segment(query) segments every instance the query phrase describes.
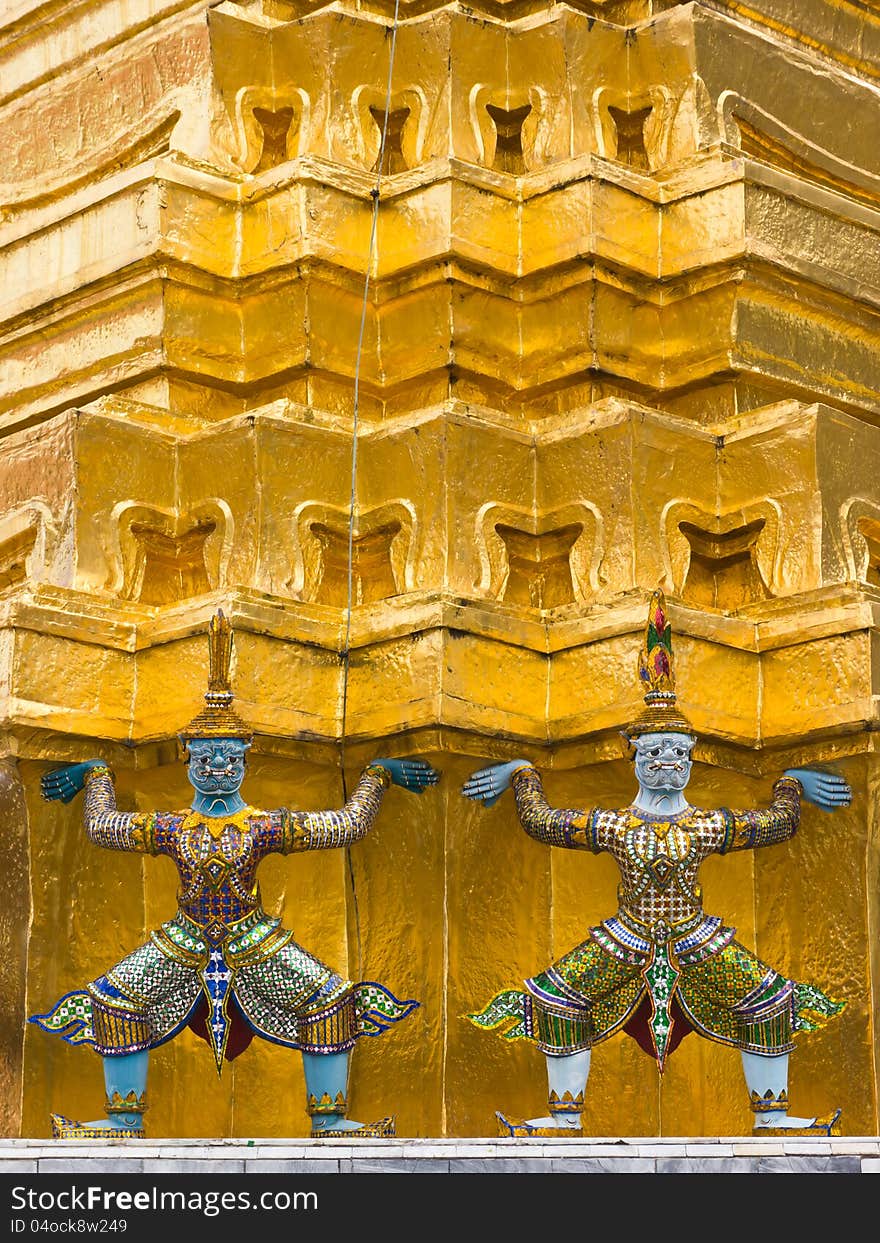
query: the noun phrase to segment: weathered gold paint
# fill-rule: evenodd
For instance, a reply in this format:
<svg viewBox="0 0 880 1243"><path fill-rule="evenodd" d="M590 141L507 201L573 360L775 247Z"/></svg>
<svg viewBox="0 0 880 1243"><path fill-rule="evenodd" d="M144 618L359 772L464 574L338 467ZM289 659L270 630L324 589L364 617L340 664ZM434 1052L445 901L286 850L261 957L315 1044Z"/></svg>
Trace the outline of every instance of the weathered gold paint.
<svg viewBox="0 0 880 1243"><path fill-rule="evenodd" d="M355 1117L396 1112L402 1135L487 1134L496 1108L534 1114L545 1093L541 1056L480 1035L460 1016L573 946L616 902L610 860L541 848L520 832L509 797L488 811L459 798L463 778L490 760L527 755L543 767L550 799L561 805L623 804L634 788L616 733L640 708L634 665L648 591L663 586L673 611L681 702L701 737L692 798L705 806L759 804L783 766L831 762L853 783L854 805L833 818L807 808L799 837L775 850L706 862L705 899L767 961L848 1001L843 1017L797 1050L790 1085L798 1110L842 1108L847 1133L878 1131L880 918L876 894L878 611L880 604L880 370L877 366L880 22L832 0L676 4L669 0L582 0L576 9L518 0L433 10L402 0L390 105L396 117L370 269L368 251L389 49L387 0L330 10L306 0L147 0L137 17L107 0L56 12L33 0L0 24L4 164L0 186L0 686L4 741L2 1114L6 1134L46 1135L50 1109L93 1118L102 1101L99 1060L23 1024L26 1016L103 971L174 909L176 881L169 863L101 852L84 839L78 805L44 804L38 778L51 765L101 754L115 766L123 807L169 807L188 801L175 735L199 704L205 677L204 625L219 604L235 621L237 706L257 729L245 794L259 805L338 806L345 611L339 602L350 505L353 399L364 277L371 275L360 368L352 647L346 705L346 773L378 753L423 753L444 771L441 785L417 798L392 789L372 834L351 851L265 862L263 896L309 948L342 969L380 978L423 1005L398 1031L356 1049L351 1098ZM595 1051L584 1126L592 1134L744 1133L750 1123L737 1053L688 1037L662 1077L632 1041L618 1035ZM305 1135L302 1071L296 1055L258 1041L217 1080L207 1047L187 1032L152 1057L150 1135Z"/></svg>

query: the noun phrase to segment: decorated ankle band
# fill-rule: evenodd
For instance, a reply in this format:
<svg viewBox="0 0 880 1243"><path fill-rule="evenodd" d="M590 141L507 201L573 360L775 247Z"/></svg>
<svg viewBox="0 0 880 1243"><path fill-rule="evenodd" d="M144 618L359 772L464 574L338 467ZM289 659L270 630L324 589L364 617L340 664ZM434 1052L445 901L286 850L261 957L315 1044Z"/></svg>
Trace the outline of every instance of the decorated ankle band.
<svg viewBox="0 0 880 1243"><path fill-rule="evenodd" d="M308 1095L306 1108L307 1114L311 1117L318 1116L339 1115L343 1116L347 1113L348 1101L341 1090L334 1099L326 1091L319 1099L313 1094Z"/></svg>
<svg viewBox="0 0 880 1243"><path fill-rule="evenodd" d="M114 1091L111 1096L106 1098L105 1111L108 1116L112 1115L135 1114L143 1115L147 1108L146 1099L146 1092L139 1095L133 1089L123 1098L118 1091Z"/></svg>
<svg viewBox="0 0 880 1243"><path fill-rule="evenodd" d="M789 1106L787 1091L783 1088L777 1096L770 1089L762 1096L753 1090L750 1094L751 1109L755 1113L787 1113Z"/></svg>
<svg viewBox="0 0 880 1243"><path fill-rule="evenodd" d="M356 1129L344 1130L320 1130L312 1132L311 1139L328 1139L332 1138L345 1139L386 1138L395 1136L395 1116L389 1116L378 1121L360 1126Z"/></svg>
<svg viewBox="0 0 880 1243"><path fill-rule="evenodd" d="M554 1116L580 1116L584 1107L584 1096L582 1092L574 1096L570 1091L565 1091L561 1097L553 1089L549 1095L549 1113Z"/></svg>
<svg viewBox="0 0 880 1243"><path fill-rule="evenodd" d="M52 1114L51 1119L53 1139L95 1139L115 1141L146 1138L146 1131L141 1127L87 1126L78 1121L69 1119L62 1115Z"/></svg>

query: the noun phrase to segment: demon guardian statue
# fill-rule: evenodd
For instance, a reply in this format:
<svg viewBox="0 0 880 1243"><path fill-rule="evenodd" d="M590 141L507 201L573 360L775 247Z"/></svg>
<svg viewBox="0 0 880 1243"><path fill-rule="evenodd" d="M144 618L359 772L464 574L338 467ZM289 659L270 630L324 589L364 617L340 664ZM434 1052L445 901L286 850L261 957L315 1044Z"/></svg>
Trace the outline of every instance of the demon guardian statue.
<svg viewBox="0 0 880 1243"><path fill-rule="evenodd" d="M528 760L496 765L475 773L464 786L464 795L490 806L512 784L520 820L527 834L547 845L612 853L621 874L618 913L590 930L587 939L518 990L503 991L470 1020L483 1029L502 1028L505 1038L529 1037L546 1055L549 1084L549 1115L520 1122L498 1115L501 1135L578 1135L592 1048L622 1029L656 1060L660 1070L681 1039L690 1031L740 1050L757 1133L834 1134L840 1110L827 1118L797 1117L789 1113L788 1066L794 1033L814 1030L844 1007L814 986L785 978L736 941L735 930L703 910L697 872L707 855L770 846L788 840L798 829L801 798L829 811L850 804L851 790L841 778L813 769L789 770L775 782L771 807L761 811L703 810L690 806L685 797L695 740L691 725L675 706L671 634L662 593L652 596L640 669L647 707L625 733L639 788L631 805L620 810L555 810L546 802L539 774Z"/></svg>
<svg viewBox="0 0 880 1243"><path fill-rule="evenodd" d="M90 840L106 848L172 857L180 879L177 915L152 932L149 940L87 986L60 999L48 1013L30 1020L73 1044L89 1044L103 1057L107 1120L83 1123L52 1115L53 1134L60 1138L142 1138L148 1053L189 1026L210 1043L218 1071L256 1036L302 1052L313 1136L393 1135L393 1117L366 1126L346 1118L349 1054L360 1035L379 1035L416 1008L417 1001L399 1001L379 983L349 981L311 955L262 906L255 872L264 856L347 846L361 839L372 825L387 787L393 783L419 793L439 776L425 761L377 759L368 765L342 811L259 810L247 804L240 793L253 732L233 709L229 675L233 632L220 611L209 627L210 680L204 708L182 733L194 795L190 809L176 812L121 813L117 809L112 772L100 759L54 770L43 778L43 796L68 802L85 786L84 823Z"/></svg>

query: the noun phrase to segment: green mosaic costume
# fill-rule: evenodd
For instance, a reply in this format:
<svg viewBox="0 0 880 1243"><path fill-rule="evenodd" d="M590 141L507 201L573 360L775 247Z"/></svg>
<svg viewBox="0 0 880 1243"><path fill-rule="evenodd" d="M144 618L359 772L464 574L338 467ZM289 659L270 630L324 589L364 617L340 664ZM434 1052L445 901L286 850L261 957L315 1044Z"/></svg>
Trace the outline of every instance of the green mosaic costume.
<svg viewBox="0 0 880 1243"><path fill-rule="evenodd" d="M511 989L497 995L482 1012L468 1016L481 1029L501 1028L505 1039L528 1038L553 1057L588 1049L624 1029L662 1066L680 1039L691 1029L716 1042L765 1056L790 1052L794 1033L816 1029L844 1008L814 986L787 979L735 940L735 929L704 913L697 876L701 862L710 854L758 848L787 840L798 830L801 784L786 776L775 782L772 806L762 811L701 810L693 808L663 820L634 810L554 810L548 805L537 770L528 765L514 772L512 780L519 816L527 833L544 844L613 854L621 873L618 914L590 929L588 939L538 975L525 981L525 991Z"/></svg>

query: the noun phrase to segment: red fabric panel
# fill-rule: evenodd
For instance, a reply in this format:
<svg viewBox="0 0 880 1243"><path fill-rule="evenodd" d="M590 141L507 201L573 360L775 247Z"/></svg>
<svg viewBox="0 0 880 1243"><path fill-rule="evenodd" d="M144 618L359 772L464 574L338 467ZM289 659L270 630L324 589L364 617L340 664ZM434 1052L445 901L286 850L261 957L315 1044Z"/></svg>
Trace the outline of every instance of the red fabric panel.
<svg viewBox="0 0 880 1243"><path fill-rule="evenodd" d="M230 1029L224 1058L231 1062L249 1046L255 1034L243 1017L234 999L230 998L226 1008L230 1021ZM208 1004L203 993L188 1025L195 1034L209 1044L213 1052L213 1045L207 1028Z"/></svg>
<svg viewBox="0 0 880 1243"><path fill-rule="evenodd" d="M649 997L645 994L636 1010L624 1026L623 1031L634 1039L651 1058L656 1060L656 1053L649 1023L652 1009ZM666 1056L667 1058L674 1052L685 1036L694 1030L681 1007L675 994L671 1001L670 1014L672 1023Z"/></svg>

